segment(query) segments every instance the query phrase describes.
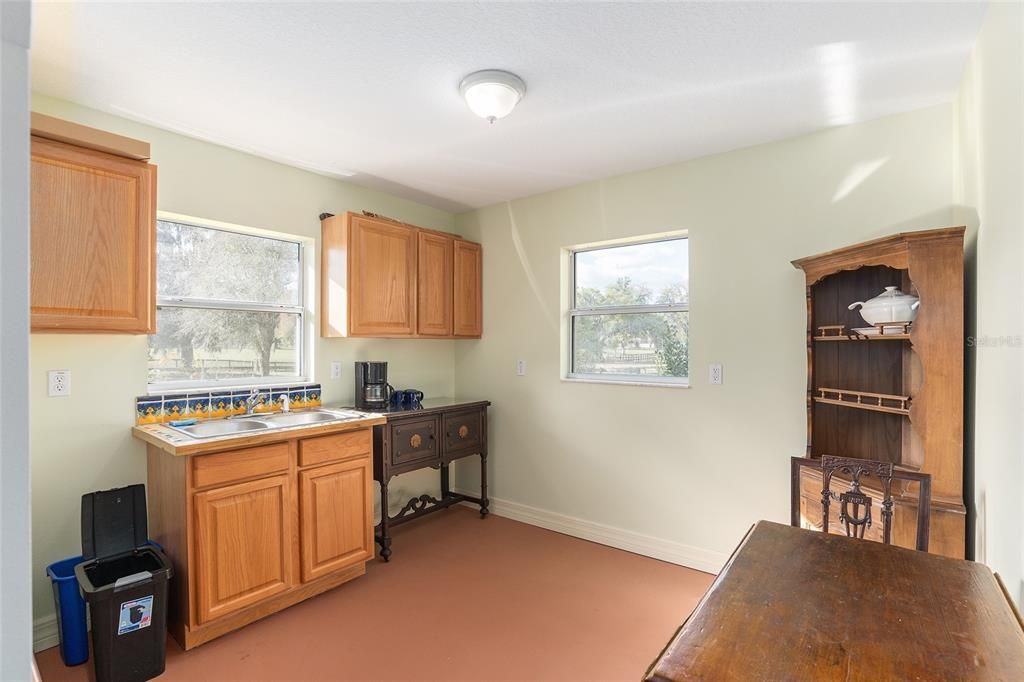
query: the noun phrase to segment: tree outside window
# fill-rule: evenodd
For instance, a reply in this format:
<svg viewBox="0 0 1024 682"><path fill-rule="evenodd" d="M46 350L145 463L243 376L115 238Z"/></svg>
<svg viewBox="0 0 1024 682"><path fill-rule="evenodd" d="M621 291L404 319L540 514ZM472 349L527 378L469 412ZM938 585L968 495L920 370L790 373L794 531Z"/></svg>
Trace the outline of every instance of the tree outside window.
<svg viewBox="0 0 1024 682"><path fill-rule="evenodd" d="M633 244L577 251L572 254L573 302L569 312L571 325L571 362L570 377L631 381L657 380L672 383L685 383L688 373L688 251L686 238L680 237Z"/></svg>
<svg viewBox="0 0 1024 682"><path fill-rule="evenodd" d="M250 383L257 381L302 379L303 365L301 336L303 325L301 246L298 242L168 221L157 222L157 333L149 338L149 384L207 383L212 385Z"/></svg>

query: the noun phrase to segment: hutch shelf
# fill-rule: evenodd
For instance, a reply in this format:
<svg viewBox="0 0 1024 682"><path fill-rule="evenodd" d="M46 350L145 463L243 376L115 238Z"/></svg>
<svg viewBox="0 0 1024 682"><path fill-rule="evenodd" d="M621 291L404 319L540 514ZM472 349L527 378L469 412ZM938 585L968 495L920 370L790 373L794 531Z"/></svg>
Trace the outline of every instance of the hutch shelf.
<svg viewBox="0 0 1024 682"><path fill-rule="evenodd" d="M814 337L814 341L890 341L897 340L910 341L910 324L895 325L891 324L875 324L878 332L874 334L866 334L855 329L846 330L846 325L824 325L818 327L818 335Z"/></svg>
<svg viewBox="0 0 1024 682"><path fill-rule="evenodd" d="M963 304L963 226L898 234L794 261L793 265L804 272L806 281L808 382L807 401L807 456L817 458L826 454L884 461L932 476L930 552L960 558L964 557L966 512L963 502ZM877 296L889 285L920 297L920 307L913 324L868 325L848 304ZM893 543L913 549L917 503L915 489L895 490ZM801 513L807 527L820 527L820 480L809 474L801 480Z"/></svg>

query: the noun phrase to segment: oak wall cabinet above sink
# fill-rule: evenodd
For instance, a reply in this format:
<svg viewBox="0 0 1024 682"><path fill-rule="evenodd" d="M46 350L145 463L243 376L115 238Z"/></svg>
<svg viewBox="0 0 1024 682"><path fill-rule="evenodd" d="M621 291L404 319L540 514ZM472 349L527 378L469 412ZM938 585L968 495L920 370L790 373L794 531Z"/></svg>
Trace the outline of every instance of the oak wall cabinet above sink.
<svg viewBox="0 0 1024 682"><path fill-rule="evenodd" d="M447 233L420 228L370 214L347 213L339 216L322 215L321 290L321 336L328 337L441 338L479 338L482 333L482 254L480 245Z"/></svg>
<svg viewBox="0 0 1024 682"><path fill-rule="evenodd" d="M156 167L148 162L149 144L33 113L31 156L31 321L32 331L102 332L143 334L155 331L155 269Z"/></svg>

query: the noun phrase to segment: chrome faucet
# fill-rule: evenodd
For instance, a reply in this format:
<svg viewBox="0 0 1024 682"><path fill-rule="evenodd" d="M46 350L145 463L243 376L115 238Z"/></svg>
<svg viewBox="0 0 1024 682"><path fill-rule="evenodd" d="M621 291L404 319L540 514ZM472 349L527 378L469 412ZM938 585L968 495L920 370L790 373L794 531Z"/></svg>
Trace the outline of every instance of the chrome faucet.
<svg viewBox="0 0 1024 682"><path fill-rule="evenodd" d="M259 400L259 389L254 387L251 391L250 395L245 399L246 416L251 416Z"/></svg>

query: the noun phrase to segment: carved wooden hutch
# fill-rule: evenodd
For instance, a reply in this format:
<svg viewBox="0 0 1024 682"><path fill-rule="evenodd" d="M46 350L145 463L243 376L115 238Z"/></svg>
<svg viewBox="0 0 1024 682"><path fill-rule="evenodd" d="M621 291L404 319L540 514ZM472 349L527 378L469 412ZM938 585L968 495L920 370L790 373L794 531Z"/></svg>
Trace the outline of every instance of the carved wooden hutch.
<svg viewBox="0 0 1024 682"><path fill-rule="evenodd" d="M805 272L807 289L808 413L808 458L828 454L886 461L932 475L931 531L930 552L960 558L964 557L966 513L963 501L964 301L963 278L963 226L899 234L794 261L793 265ZM912 325L895 329L886 327L871 335L853 331L867 326L857 310L847 310L850 303L874 298L890 285L920 297L919 311ZM913 548L917 490L896 490L893 529L894 544ZM820 476L807 469L801 478L801 515L805 526L820 527Z"/></svg>

